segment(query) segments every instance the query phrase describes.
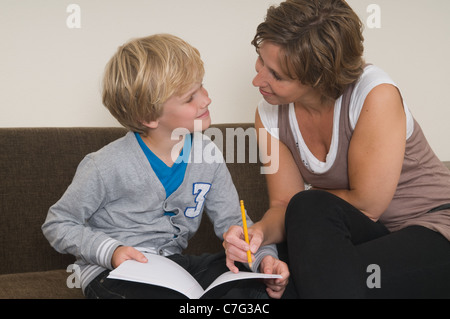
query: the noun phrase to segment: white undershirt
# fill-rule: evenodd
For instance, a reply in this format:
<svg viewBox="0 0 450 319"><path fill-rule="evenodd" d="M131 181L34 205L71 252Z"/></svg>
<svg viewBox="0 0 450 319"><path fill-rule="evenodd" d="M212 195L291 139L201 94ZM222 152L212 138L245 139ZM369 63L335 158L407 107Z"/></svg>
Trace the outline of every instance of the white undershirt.
<svg viewBox="0 0 450 319"><path fill-rule="evenodd" d="M330 149L325 162L320 161L311 153L303 139L295 116L294 103L290 103L289 108L289 118L294 138L299 147L300 155L305 165L313 172L321 174L329 170L333 164L336 158L338 147L340 115L342 96L335 101L332 138ZM353 130L359 118L362 107L367 96L372 89L381 84L391 84L398 88L391 78L381 69L372 65L370 65L365 68L363 73L355 86L350 100L349 113L350 124ZM258 105L258 110L262 123L268 132L274 137L278 139L278 106L269 104L263 98ZM406 139L410 137L414 129L414 121L411 113L405 103L403 103L407 121L406 134Z"/></svg>

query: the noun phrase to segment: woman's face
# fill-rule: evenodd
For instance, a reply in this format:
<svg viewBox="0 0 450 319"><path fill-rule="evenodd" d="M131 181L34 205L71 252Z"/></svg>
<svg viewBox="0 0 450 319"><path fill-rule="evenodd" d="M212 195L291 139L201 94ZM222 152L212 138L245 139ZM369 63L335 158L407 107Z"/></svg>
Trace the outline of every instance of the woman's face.
<svg viewBox="0 0 450 319"><path fill-rule="evenodd" d="M287 75L283 73L280 63L282 54L280 47L272 43L265 41L259 47L259 55L255 67L257 74L253 80L253 85L259 89L264 98L268 103L273 105L286 104L294 102L301 102L312 94L316 95L315 91L312 87L304 85L298 80L292 79Z"/></svg>

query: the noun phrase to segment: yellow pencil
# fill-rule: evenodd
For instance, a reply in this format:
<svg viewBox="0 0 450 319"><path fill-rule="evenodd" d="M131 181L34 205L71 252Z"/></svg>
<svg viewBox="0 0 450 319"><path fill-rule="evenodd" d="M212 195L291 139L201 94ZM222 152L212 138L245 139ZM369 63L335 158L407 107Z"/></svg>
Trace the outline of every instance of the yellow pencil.
<svg viewBox="0 0 450 319"><path fill-rule="evenodd" d="M245 240L249 245L249 239L247 226L246 217L245 211L244 204L243 200L240 200L241 214L242 214L243 226ZM247 252L247 256L249 267L252 268L252 263L251 252L249 249Z"/></svg>

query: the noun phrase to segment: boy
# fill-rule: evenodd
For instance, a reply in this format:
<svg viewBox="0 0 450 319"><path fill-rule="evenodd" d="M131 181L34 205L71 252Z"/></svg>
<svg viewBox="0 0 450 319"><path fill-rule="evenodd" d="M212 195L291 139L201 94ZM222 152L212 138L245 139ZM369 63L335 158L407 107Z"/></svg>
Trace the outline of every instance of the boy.
<svg viewBox="0 0 450 319"><path fill-rule="evenodd" d="M198 51L182 40L172 35L161 34L133 40L119 48L106 67L103 84L103 103L117 120L130 131L123 137L84 158L78 168L72 183L59 201L49 209L48 216L42 228L45 236L57 251L74 255L81 270L81 284L84 294L89 298L178 298L179 294L164 288L126 281L107 279L110 270L117 267L125 260L133 259L142 262L149 262L139 250L166 256L178 263L191 273L203 286L207 286L216 277L227 270L224 254L193 256L182 256L181 252L198 229L204 206L213 222L216 234L221 238L223 234L230 226L241 223L238 197L225 163L193 162L191 156L212 142L207 139L192 139L190 134L174 140L171 134L178 128L186 129L191 133L201 125L201 130L208 128L211 122L208 107L211 101L202 85L204 68ZM262 271L283 274L283 280L267 281L269 295L279 297L279 290L284 289L287 277L287 266L277 259L276 249L267 245L255 254L254 267ZM258 287L240 288L238 283L223 297L238 298L262 297Z"/></svg>

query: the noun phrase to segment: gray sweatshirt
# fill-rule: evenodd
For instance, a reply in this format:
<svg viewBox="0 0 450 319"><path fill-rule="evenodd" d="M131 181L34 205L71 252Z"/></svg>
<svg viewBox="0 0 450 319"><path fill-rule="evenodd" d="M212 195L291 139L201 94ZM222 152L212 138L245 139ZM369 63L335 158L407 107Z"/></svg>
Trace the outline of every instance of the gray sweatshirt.
<svg viewBox="0 0 450 319"><path fill-rule="evenodd" d="M167 198L163 186L156 175L133 133L129 132L123 137L113 142L94 153L88 154L79 165L72 182L60 200L50 208L45 222L42 227L45 236L57 252L73 254L80 269L80 279L83 290L98 274L107 269L112 269L111 260L114 250L121 245L137 247L166 256L179 253L188 246L188 240L198 231L204 207L213 224L216 235L221 239L224 232L232 225L242 225L238 195L224 160L217 161L220 150L204 135L194 135L190 158L182 184ZM263 257L269 254L277 258L275 245L262 247L255 256L254 269L258 268ZM174 212L172 217L164 212ZM249 227L253 221L247 220Z"/></svg>

